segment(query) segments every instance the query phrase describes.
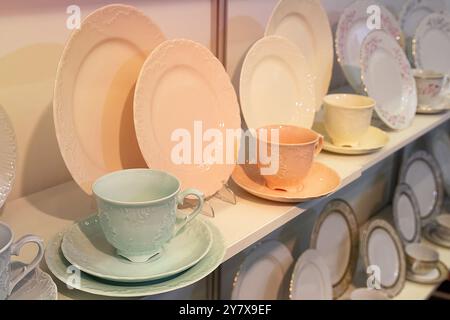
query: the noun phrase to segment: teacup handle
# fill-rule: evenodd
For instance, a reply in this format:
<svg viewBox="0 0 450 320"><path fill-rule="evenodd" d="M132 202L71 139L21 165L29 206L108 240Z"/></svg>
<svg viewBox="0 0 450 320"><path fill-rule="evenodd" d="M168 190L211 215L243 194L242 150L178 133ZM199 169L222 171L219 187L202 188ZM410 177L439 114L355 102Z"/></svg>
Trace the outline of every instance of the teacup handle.
<svg viewBox="0 0 450 320"><path fill-rule="evenodd" d="M322 151L324 142L324 137L321 135L319 135L318 141L316 143L314 149L314 155L316 156Z"/></svg>
<svg viewBox="0 0 450 320"><path fill-rule="evenodd" d="M30 264L24 266L21 270L15 277L11 279L9 289L8 295L11 294L16 285L26 276L38 266L44 255L44 246L43 241L40 237L33 235L25 235L17 241L11 246L11 255L19 256L22 247L26 244L31 243L35 243L38 247L38 252L36 256Z"/></svg>
<svg viewBox="0 0 450 320"><path fill-rule="evenodd" d="M198 190L194 189L188 189L178 194L177 199L178 205L182 205L184 202L185 198L189 196L193 196L197 198L199 201L196 207L191 214L184 216L183 221L177 223L175 230L175 235L177 235L180 231L185 226L197 216L202 211L204 203L204 196L202 192Z"/></svg>

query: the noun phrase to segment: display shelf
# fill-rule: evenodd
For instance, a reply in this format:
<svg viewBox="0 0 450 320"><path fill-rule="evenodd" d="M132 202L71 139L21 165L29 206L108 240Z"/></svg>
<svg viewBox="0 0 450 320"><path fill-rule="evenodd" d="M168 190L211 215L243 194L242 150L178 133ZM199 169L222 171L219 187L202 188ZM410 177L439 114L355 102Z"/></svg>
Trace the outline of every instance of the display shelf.
<svg viewBox="0 0 450 320"><path fill-rule="evenodd" d="M260 199L250 195L233 185L231 185L237 196L237 204L233 205L216 199L211 200L211 205L215 208L216 216L208 219L220 229L224 236L227 248L225 260L229 259L304 212L321 201L328 201L330 196L298 205L276 203ZM11 225L17 237L27 233L33 233L42 236L46 242L56 233L62 230L73 222L89 215L96 209L91 197L84 194L74 182L69 182L26 197L9 202L4 208L0 216L1 220ZM444 122L450 118L450 112L439 115L418 115L409 129L396 132L389 132L390 140L389 144L379 152L363 156L343 156L324 153L319 155L317 160L337 170L342 179L341 188L358 179L364 171ZM432 290L428 285L426 290L414 284L409 284L399 298L414 297L418 299L425 298ZM92 295L75 294L71 292L66 295L67 289L62 288L60 283L60 298L88 298ZM445 262L450 266L450 252L445 251L441 255L449 259ZM31 257L30 249L26 247L24 258Z"/></svg>

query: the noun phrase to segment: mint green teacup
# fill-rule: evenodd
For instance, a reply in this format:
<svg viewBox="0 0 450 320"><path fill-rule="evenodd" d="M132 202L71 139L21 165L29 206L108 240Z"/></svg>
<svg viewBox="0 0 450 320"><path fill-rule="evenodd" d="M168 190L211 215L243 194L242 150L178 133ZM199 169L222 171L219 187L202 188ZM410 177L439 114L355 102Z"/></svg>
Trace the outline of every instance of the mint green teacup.
<svg viewBox="0 0 450 320"><path fill-rule="evenodd" d="M160 252L165 244L178 233L181 229L201 212L204 201L203 193L192 188L180 193L180 183L177 178L165 172L148 169L131 169L111 173L97 180L93 186L93 192L96 198L100 224L106 238L111 245L116 248L118 254L133 262L144 262ZM199 204L190 215L183 216L181 221L177 221L177 208L187 196L193 196L199 199Z"/></svg>

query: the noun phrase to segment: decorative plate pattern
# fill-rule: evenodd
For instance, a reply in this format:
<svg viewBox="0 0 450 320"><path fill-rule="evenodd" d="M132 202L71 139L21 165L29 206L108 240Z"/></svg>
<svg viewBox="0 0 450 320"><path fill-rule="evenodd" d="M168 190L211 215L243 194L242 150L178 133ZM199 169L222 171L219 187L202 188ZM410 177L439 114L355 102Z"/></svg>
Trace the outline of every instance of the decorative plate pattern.
<svg viewBox="0 0 450 320"><path fill-rule="evenodd" d="M368 16L367 12L367 8L372 5L376 5L380 8L381 14L381 30L384 30L400 43L402 43L402 32L396 19L391 12L377 1L369 0L364 0L360 1L356 1L344 10L340 17L337 27L335 44L337 59L348 81L355 91L361 94L364 92L363 84L361 80L360 57L360 47L363 40L370 31L367 25ZM357 34L352 33L357 31Z"/></svg>
<svg viewBox="0 0 450 320"><path fill-rule="evenodd" d="M371 32L364 40L361 46L361 76L364 86L364 91L378 102L375 107L376 113L386 125L392 129L398 130L403 129L409 126L413 120L416 112L417 104L417 96L415 80L408 60L403 50L393 38L387 33L380 30L376 30ZM379 63L387 63L388 61L380 62L381 57L387 59L399 67L398 74L396 69L390 69L390 73L375 74L375 68L380 67ZM387 92L386 88L392 80L397 81L397 76L401 83L401 87L398 92L393 92L389 89L389 96L386 96ZM384 81L380 83L380 77L384 77Z"/></svg>
<svg viewBox="0 0 450 320"><path fill-rule="evenodd" d="M399 237L395 230L389 223L384 220L380 219L373 219L367 223L361 232L361 249L365 267L366 269L374 263L369 260L370 253L368 251L369 241L372 235L372 233L378 229L382 229L389 235L395 246L398 257L399 267L398 274L395 281L392 285L388 286L384 286L380 284L382 289L391 297L395 297L403 288L405 284L406 280L406 260L402 242Z"/></svg>
<svg viewBox="0 0 450 320"><path fill-rule="evenodd" d="M110 172L122 169L147 167L139 149L134 129L132 116L133 112L132 106L134 88L141 67L150 52L164 40L164 36L156 25L140 11L133 7L119 4L102 7L90 14L82 23L81 28L73 32L64 49L58 68L56 77L53 108L54 119L57 138L61 153L67 167L74 179L86 193L92 194L92 183L98 178Z"/></svg>
<svg viewBox="0 0 450 320"><path fill-rule="evenodd" d="M446 74L450 74L450 62L448 58L450 54L450 14L433 13L425 17L420 23L415 34L412 45L412 49L415 65L418 69L430 70ZM442 37L436 37L436 32L440 32L446 39L445 44ZM435 34L428 38L429 33Z"/></svg>
<svg viewBox="0 0 450 320"><path fill-rule="evenodd" d="M320 255L320 249L318 248L319 232L325 220L332 214L338 213L344 218L350 233L350 252L346 267L341 278L337 282L333 283L333 298L336 299L343 295L350 285L355 271L359 252L359 230L356 216L350 205L344 200L337 199L328 203L318 218L315 224L311 235L310 248L318 250ZM330 270L331 274L335 270Z"/></svg>
<svg viewBox="0 0 450 320"><path fill-rule="evenodd" d="M4 205L5 201L11 191L15 176L16 156L17 158L16 149L17 149L14 131L11 123L4 109L0 105L0 208Z"/></svg>
<svg viewBox="0 0 450 320"><path fill-rule="evenodd" d="M272 13L266 28L265 36L275 35L282 36L286 38L301 48L308 62L312 67L312 73L314 77L315 89L316 110L320 109L322 105L322 99L328 92L332 74L334 53L332 33L327 14L319 0L280 0L274 9Z"/></svg>
<svg viewBox="0 0 450 320"><path fill-rule="evenodd" d="M199 133L203 138L212 130L225 139L227 130L241 130L241 121L237 97L229 77L221 63L207 48L193 41L180 39L167 41L154 50L143 66L136 86L134 106L134 120L139 146L148 165L152 168L163 170L175 175L182 182L182 189L193 188L200 189L208 198L218 192L228 180L236 163L230 163L225 144L235 143L233 151L238 149L238 141L224 141L219 145L224 159L210 162L204 156L209 145L199 151L196 147ZM172 158L174 149L179 145L179 140L173 141L178 131L191 139L190 161L179 163ZM213 135L211 143L215 139Z"/></svg>
<svg viewBox="0 0 450 320"><path fill-rule="evenodd" d="M212 247L206 256L197 264L188 270L181 274L168 279L139 283L128 284L103 281L86 273L80 272L79 286L74 279L76 268L72 266L64 257L60 249L63 236L63 233L59 233L48 243L45 255L46 262L48 267L55 277L67 285L75 288L81 291L104 296L119 297L137 297L153 295L171 291L188 286L202 279L211 273L222 263L226 248L223 238L219 230L205 219L204 221L212 231L213 241Z"/></svg>

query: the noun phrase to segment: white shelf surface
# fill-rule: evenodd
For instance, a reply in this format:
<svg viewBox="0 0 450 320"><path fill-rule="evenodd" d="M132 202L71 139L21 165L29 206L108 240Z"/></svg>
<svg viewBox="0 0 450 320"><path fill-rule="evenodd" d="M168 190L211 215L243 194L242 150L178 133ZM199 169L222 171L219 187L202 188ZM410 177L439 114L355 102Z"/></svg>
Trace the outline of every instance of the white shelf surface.
<svg viewBox="0 0 450 320"><path fill-rule="evenodd" d="M232 187L237 195L237 205L232 205L216 199L210 201L215 210L216 216L210 219L223 233L227 247L225 261L245 249L315 205L320 201L328 201L324 198L297 205L277 203L263 200L250 195L236 187ZM92 214L95 208L93 200L82 192L74 182L69 182L32 195L9 202L4 208L0 216L0 220L11 225L17 237L27 233L39 234L47 242L57 233L75 221ZM417 115L411 127L402 131L388 133L390 137L388 145L377 153L361 156L346 156L323 153L319 155L318 160L336 170L342 178L341 188L358 179L364 171L439 125L450 119L450 112L438 115ZM431 292L434 288L430 286L422 286L408 283L399 298L409 298L422 299L428 296L427 290ZM450 267L450 250L439 250L446 264ZM68 298L65 294L66 290L60 286L61 291L60 298ZM77 298L91 298L91 295L76 294ZM27 249L24 254L25 258L33 254Z"/></svg>

